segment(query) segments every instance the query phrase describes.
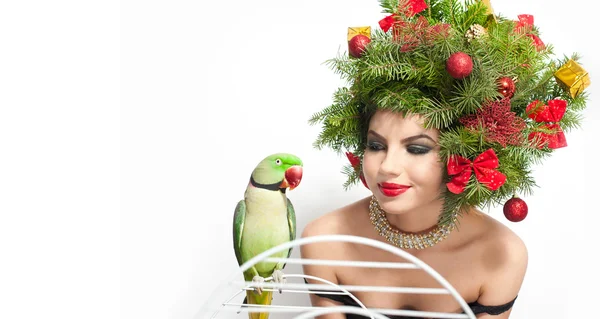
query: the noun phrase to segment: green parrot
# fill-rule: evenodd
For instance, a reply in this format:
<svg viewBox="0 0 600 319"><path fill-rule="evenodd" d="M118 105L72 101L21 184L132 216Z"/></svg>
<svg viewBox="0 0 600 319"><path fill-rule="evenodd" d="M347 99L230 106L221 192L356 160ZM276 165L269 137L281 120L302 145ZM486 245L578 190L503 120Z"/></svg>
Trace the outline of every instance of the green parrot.
<svg viewBox="0 0 600 319"><path fill-rule="evenodd" d="M233 224L233 241L236 258L240 266L257 255L269 249L296 239L296 219L293 205L286 195L286 189L292 190L298 186L302 178L303 164L299 158L291 154L279 153L268 156L256 166L251 175L243 200L239 201L235 209ZM253 281L255 289L246 291L245 304L252 304L271 305L272 291L262 291L261 285L266 277L272 277L275 283L284 283L283 270L285 263L260 262L244 272L245 281ZM268 319L268 313L249 313L249 319ZM286 258L290 256L292 248L270 256L273 257Z"/></svg>

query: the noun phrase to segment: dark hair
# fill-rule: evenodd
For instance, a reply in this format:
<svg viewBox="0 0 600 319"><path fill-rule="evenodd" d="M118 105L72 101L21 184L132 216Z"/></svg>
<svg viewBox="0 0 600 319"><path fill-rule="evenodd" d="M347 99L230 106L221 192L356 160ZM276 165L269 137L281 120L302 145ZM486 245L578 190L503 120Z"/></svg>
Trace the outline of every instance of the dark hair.
<svg viewBox="0 0 600 319"><path fill-rule="evenodd" d="M360 153L362 154L366 147L368 131L369 131L369 124L372 118L378 109L376 105L372 104L367 104L363 106L359 116L359 129Z"/></svg>

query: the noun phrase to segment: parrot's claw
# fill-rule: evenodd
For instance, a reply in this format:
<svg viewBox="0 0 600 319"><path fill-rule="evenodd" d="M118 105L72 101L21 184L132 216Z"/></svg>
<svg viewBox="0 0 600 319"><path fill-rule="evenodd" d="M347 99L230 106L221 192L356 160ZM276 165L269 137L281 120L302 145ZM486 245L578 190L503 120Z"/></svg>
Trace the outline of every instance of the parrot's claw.
<svg viewBox="0 0 600 319"><path fill-rule="evenodd" d="M254 288L255 293L260 294L262 294L262 287L265 280L263 277L256 275L258 276L254 276L252 280Z"/></svg>
<svg viewBox="0 0 600 319"><path fill-rule="evenodd" d="M280 284L284 284L286 283L286 279L284 277L284 273L280 270L275 270L272 275L273 281L275 283ZM280 286L279 291L280 295L282 293L282 289Z"/></svg>

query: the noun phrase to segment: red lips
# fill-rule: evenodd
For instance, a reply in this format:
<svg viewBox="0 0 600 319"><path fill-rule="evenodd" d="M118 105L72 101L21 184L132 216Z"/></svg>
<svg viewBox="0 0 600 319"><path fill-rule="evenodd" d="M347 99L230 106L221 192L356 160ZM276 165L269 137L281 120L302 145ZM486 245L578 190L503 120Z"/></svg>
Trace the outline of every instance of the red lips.
<svg viewBox="0 0 600 319"><path fill-rule="evenodd" d="M408 190L410 186L392 183L389 183L385 182L378 185L381 191L385 196L392 197L397 196L403 193Z"/></svg>

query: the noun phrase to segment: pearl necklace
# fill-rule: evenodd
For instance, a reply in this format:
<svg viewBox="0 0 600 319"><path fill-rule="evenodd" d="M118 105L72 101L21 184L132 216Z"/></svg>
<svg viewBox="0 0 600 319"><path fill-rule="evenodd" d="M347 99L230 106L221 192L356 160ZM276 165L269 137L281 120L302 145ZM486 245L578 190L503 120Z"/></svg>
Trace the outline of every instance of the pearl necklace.
<svg viewBox="0 0 600 319"><path fill-rule="evenodd" d="M403 249L424 249L435 245L447 237L448 235L456 226L457 214L454 215L452 221L448 224L443 226L437 225L434 229L427 233L423 234L404 233L399 230L390 224L385 215L385 213L380 207L378 202L374 196L371 199L369 207L371 223L374 225L375 229L379 234L387 239L391 244Z"/></svg>

